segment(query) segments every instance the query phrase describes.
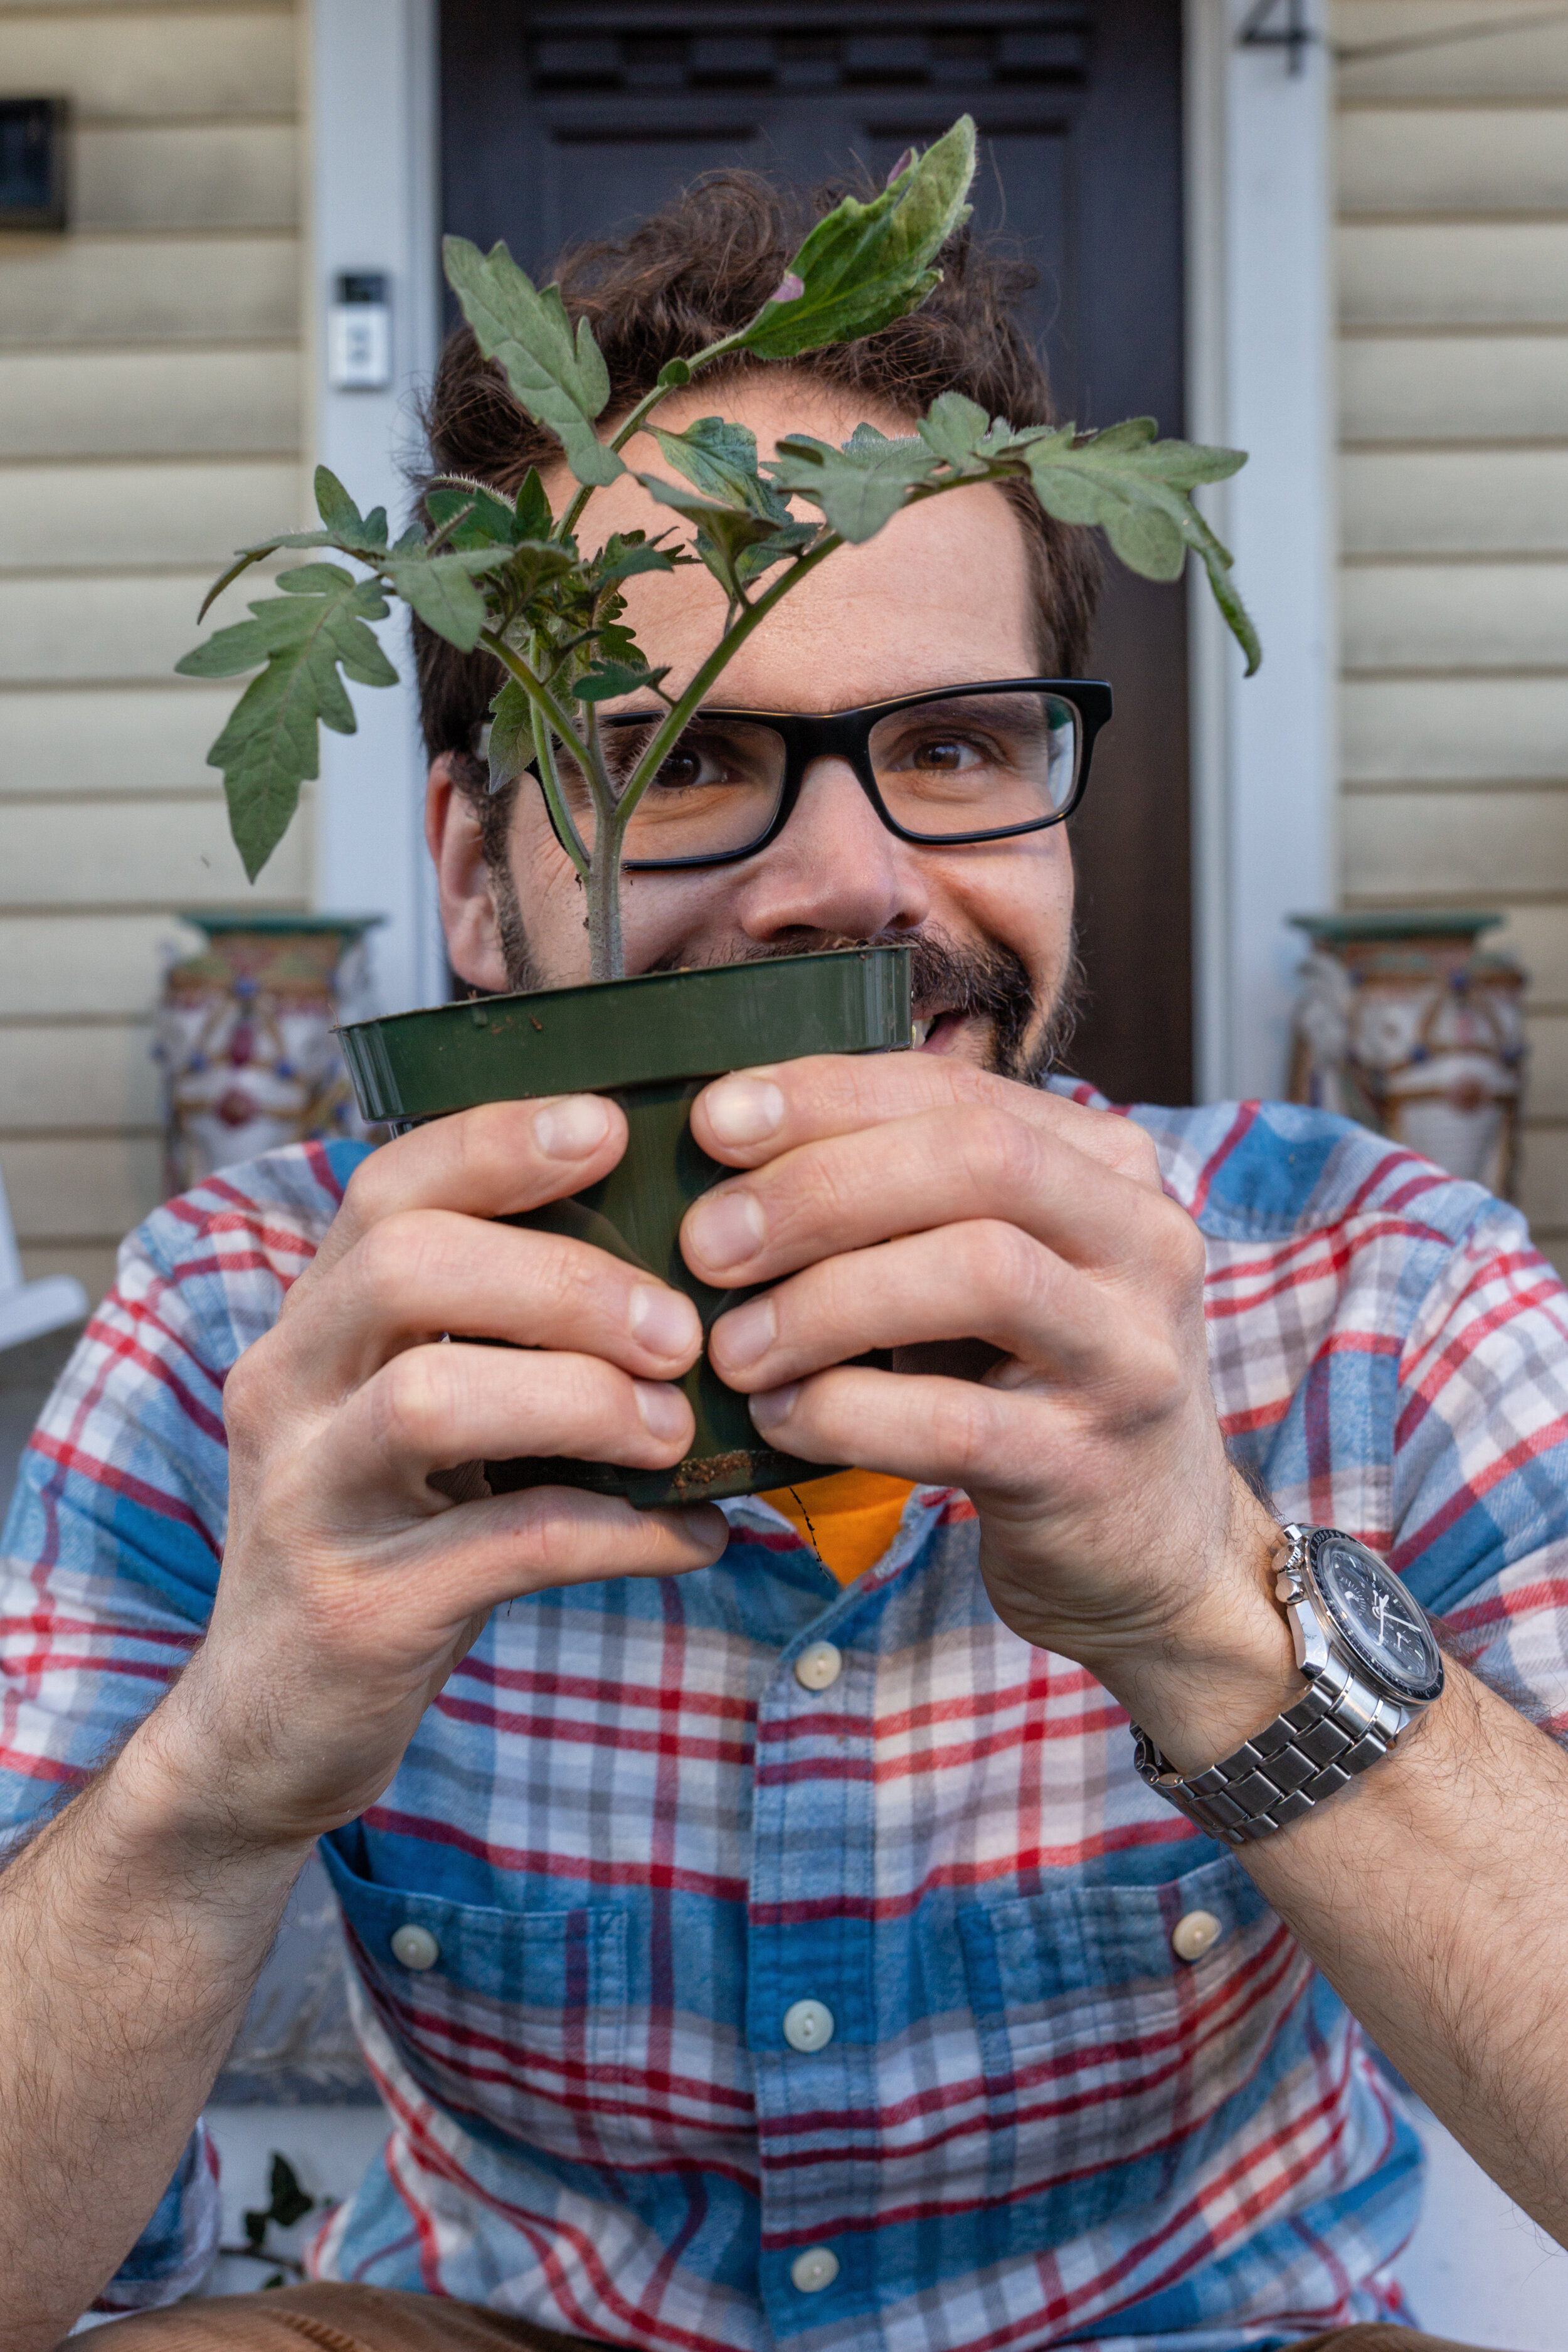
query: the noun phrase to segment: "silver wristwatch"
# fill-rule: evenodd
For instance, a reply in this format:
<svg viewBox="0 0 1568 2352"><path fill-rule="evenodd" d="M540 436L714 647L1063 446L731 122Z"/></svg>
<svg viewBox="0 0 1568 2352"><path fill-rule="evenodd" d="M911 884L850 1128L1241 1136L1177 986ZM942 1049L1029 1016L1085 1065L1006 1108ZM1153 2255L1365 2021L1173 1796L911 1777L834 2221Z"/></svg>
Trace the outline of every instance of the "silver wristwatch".
<svg viewBox="0 0 1568 2352"><path fill-rule="evenodd" d="M1438 1696L1444 1685L1443 1659L1426 1613L1375 1553L1340 1530L1289 1525L1283 1530L1289 1546L1274 1586L1291 1624L1297 1662L1308 1685L1301 1698L1230 1756L1203 1772L1184 1779L1138 1725L1132 1726L1136 1767L1142 1778L1205 1833L1234 1845L1268 1836L1300 1818L1389 1752L1404 1729Z"/></svg>

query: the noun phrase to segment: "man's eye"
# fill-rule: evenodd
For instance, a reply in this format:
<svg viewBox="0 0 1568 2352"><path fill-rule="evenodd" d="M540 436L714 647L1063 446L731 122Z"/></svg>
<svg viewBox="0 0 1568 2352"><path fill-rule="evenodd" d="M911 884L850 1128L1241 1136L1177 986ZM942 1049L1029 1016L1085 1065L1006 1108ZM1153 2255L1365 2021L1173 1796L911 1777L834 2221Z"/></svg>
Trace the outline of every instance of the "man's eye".
<svg viewBox="0 0 1568 2352"><path fill-rule="evenodd" d="M930 772L952 772L974 763L976 755L973 746L952 739L936 739L916 747L911 762L915 768Z"/></svg>

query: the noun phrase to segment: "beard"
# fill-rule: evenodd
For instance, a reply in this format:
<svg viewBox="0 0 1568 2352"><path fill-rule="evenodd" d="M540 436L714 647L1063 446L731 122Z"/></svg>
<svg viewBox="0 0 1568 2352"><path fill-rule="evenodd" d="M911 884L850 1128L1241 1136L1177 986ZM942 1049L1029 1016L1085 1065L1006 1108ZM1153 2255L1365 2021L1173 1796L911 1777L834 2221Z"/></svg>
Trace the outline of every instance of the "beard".
<svg viewBox="0 0 1568 2352"><path fill-rule="evenodd" d="M817 937L798 945L733 941L725 949L697 955L677 950L647 968L653 971L710 968L724 964L772 961L840 949L900 945L910 952L913 1000L987 1024L983 1066L989 1073L1036 1087L1064 1063L1086 995L1075 938L1070 932L1051 1001L1042 1007L1023 959L996 940L961 944L934 925L913 934L886 931L872 938ZM522 993L550 985L532 952L510 868L500 863L490 868L499 937L510 988Z"/></svg>

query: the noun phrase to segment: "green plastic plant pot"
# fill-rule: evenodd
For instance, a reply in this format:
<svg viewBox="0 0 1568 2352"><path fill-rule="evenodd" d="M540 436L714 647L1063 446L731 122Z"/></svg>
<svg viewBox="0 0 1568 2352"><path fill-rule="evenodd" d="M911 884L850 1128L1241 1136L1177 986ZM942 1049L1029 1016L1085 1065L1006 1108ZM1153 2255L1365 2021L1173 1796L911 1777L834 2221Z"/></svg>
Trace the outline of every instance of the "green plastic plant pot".
<svg viewBox="0 0 1568 2352"><path fill-rule="evenodd" d="M605 1092L624 1107L630 1129L626 1155L606 1178L575 1196L504 1222L581 1238L656 1275L694 1300L706 1332L719 1315L752 1293L713 1288L695 1279L680 1254L678 1231L687 1207L729 1171L698 1148L689 1131L689 1106L705 1083L727 1071L821 1053L863 1053L907 1048L912 1044L910 950L877 947L739 964L458 1003L346 1026L339 1034L364 1118L400 1129L489 1102L581 1091ZM778 1453L761 1443L744 1398L719 1381L704 1354L681 1383L697 1420L692 1449L672 1470L650 1473L565 1458L520 1458L484 1465L492 1491L557 1483L624 1496L640 1507L721 1499L822 1476L829 1467Z"/></svg>

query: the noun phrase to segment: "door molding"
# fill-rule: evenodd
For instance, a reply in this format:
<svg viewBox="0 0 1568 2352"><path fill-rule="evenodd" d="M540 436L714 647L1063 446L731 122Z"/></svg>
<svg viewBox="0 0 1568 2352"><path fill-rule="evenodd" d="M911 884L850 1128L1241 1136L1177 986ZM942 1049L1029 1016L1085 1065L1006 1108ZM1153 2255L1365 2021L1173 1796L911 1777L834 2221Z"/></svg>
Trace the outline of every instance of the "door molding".
<svg viewBox="0 0 1568 2352"><path fill-rule="evenodd" d="M1282 1089L1297 950L1285 917L1331 903L1335 891L1334 554L1329 59L1321 41L1305 50L1297 73L1282 51L1236 46L1247 0L1184 0L1189 433L1250 450L1248 467L1213 494L1212 518L1237 558L1237 576L1265 641L1265 665L1248 682L1201 581L1193 584L1190 636L1197 1092L1202 1099ZM307 344L312 450L365 498L407 504L397 460L416 437L412 397L432 369L438 341L437 0L310 0L311 243ZM387 1010L437 999L446 982L433 886L419 832L424 774L406 656L400 688L358 698L360 733L325 737L317 806L316 902L325 909L383 908L391 919L378 937L377 994ZM325 380L325 308L336 273L384 269L393 289L393 385L388 393L333 392Z"/></svg>
<svg viewBox="0 0 1568 2352"><path fill-rule="evenodd" d="M1283 1092L1300 942L1285 918L1332 905L1336 894L1335 500L1331 175L1331 64L1320 38L1297 54L1237 45L1248 0L1185 0L1188 385L1192 436L1248 449L1248 466L1205 499L1215 525L1237 559L1237 579L1263 638L1264 665L1250 681L1199 574L1190 584L1196 1093L1205 1100Z"/></svg>
<svg viewBox="0 0 1568 2352"><path fill-rule="evenodd" d="M309 472L318 461L331 467L364 509L384 502L396 533L412 501L404 467L420 441L416 405L434 370L438 343L437 0L310 0L306 30L310 114L306 355ZM346 738L323 730L315 809L314 902L323 912L383 912L388 919L371 938L374 1009L390 1012L442 1000L448 985L432 870L422 838L425 772L406 618L399 607L381 629L400 675L397 688L353 694L358 732ZM328 381L327 312L339 274L378 271L389 281L391 375L386 390L335 390Z"/></svg>

